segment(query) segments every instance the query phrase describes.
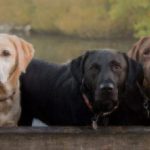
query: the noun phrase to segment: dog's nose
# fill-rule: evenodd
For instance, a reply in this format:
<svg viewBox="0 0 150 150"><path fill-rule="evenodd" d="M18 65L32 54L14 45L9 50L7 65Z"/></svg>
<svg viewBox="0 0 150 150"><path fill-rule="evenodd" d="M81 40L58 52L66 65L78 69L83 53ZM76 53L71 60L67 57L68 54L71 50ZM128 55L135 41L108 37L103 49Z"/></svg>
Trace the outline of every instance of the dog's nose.
<svg viewBox="0 0 150 150"><path fill-rule="evenodd" d="M102 83L104 84L100 84L100 89L103 91L112 91L114 89L114 85L111 83Z"/></svg>

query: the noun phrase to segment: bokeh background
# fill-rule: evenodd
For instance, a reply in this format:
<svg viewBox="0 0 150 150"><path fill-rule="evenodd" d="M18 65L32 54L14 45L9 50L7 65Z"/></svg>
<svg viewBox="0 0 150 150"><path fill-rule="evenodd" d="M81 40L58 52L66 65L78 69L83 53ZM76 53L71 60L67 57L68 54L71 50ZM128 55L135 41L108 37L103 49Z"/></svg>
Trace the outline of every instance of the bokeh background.
<svg viewBox="0 0 150 150"><path fill-rule="evenodd" d="M150 34L150 0L82 0L0 0L0 33L11 33L16 34L24 38L33 44L36 50L35 57L46 60L56 62L63 62L74 57L87 50L93 49L110 48L117 49L120 51L125 51L129 50L135 41L142 36L146 36Z"/></svg>

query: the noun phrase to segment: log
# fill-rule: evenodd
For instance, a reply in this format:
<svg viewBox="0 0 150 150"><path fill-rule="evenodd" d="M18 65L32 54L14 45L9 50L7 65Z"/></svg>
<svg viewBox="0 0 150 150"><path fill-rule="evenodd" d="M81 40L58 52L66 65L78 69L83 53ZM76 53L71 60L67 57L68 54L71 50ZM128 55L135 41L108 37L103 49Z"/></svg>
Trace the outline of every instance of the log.
<svg viewBox="0 0 150 150"><path fill-rule="evenodd" d="M0 150L150 150L150 127L100 127L96 130L91 129L91 127L39 127L34 128L32 127L19 127L15 128L0 128Z"/></svg>

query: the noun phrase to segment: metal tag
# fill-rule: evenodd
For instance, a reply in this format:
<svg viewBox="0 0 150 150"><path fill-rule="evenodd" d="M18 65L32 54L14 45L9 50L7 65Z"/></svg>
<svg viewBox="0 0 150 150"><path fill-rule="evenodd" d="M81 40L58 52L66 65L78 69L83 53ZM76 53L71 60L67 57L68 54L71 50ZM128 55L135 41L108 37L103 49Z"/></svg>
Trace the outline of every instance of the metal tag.
<svg viewBox="0 0 150 150"><path fill-rule="evenodd" d="M92 122L92 126L94 130L97 130L98 126L97 124L97 120L93 120Z"/></svg>

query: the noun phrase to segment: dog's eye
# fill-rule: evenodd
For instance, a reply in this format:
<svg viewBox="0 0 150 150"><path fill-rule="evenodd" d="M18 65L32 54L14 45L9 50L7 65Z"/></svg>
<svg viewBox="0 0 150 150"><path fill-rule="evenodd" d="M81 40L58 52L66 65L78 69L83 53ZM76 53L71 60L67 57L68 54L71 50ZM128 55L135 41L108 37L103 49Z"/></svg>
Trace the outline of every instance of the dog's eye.
<svg viewBox="0 0 150 150"><path fill-rule="evenodd" d="M115 71L119 71L121 68L120 64L116 62L112 62L111 65L112 70Z"/></svg>
<svg viewBox="0 0 150 150"><path fill-rule="evenodd" d="M96 71L100 71L101 68L100 65L96 64L92 64L90 67L90 70Z"/></svg>
<svg viewBox="0 0 150 150"><path fill-rule="evenodd" d="M146 48L148 49L145 49L143 54L146 55L150 55L150 48Z"/></svg>
<svg viewBox="0 0 150 150"><path fill-rule="evenodd" d="M2 52L2 56L5 56L6 57L10 56L10 52L7 50L3 50Z"/></svg>

